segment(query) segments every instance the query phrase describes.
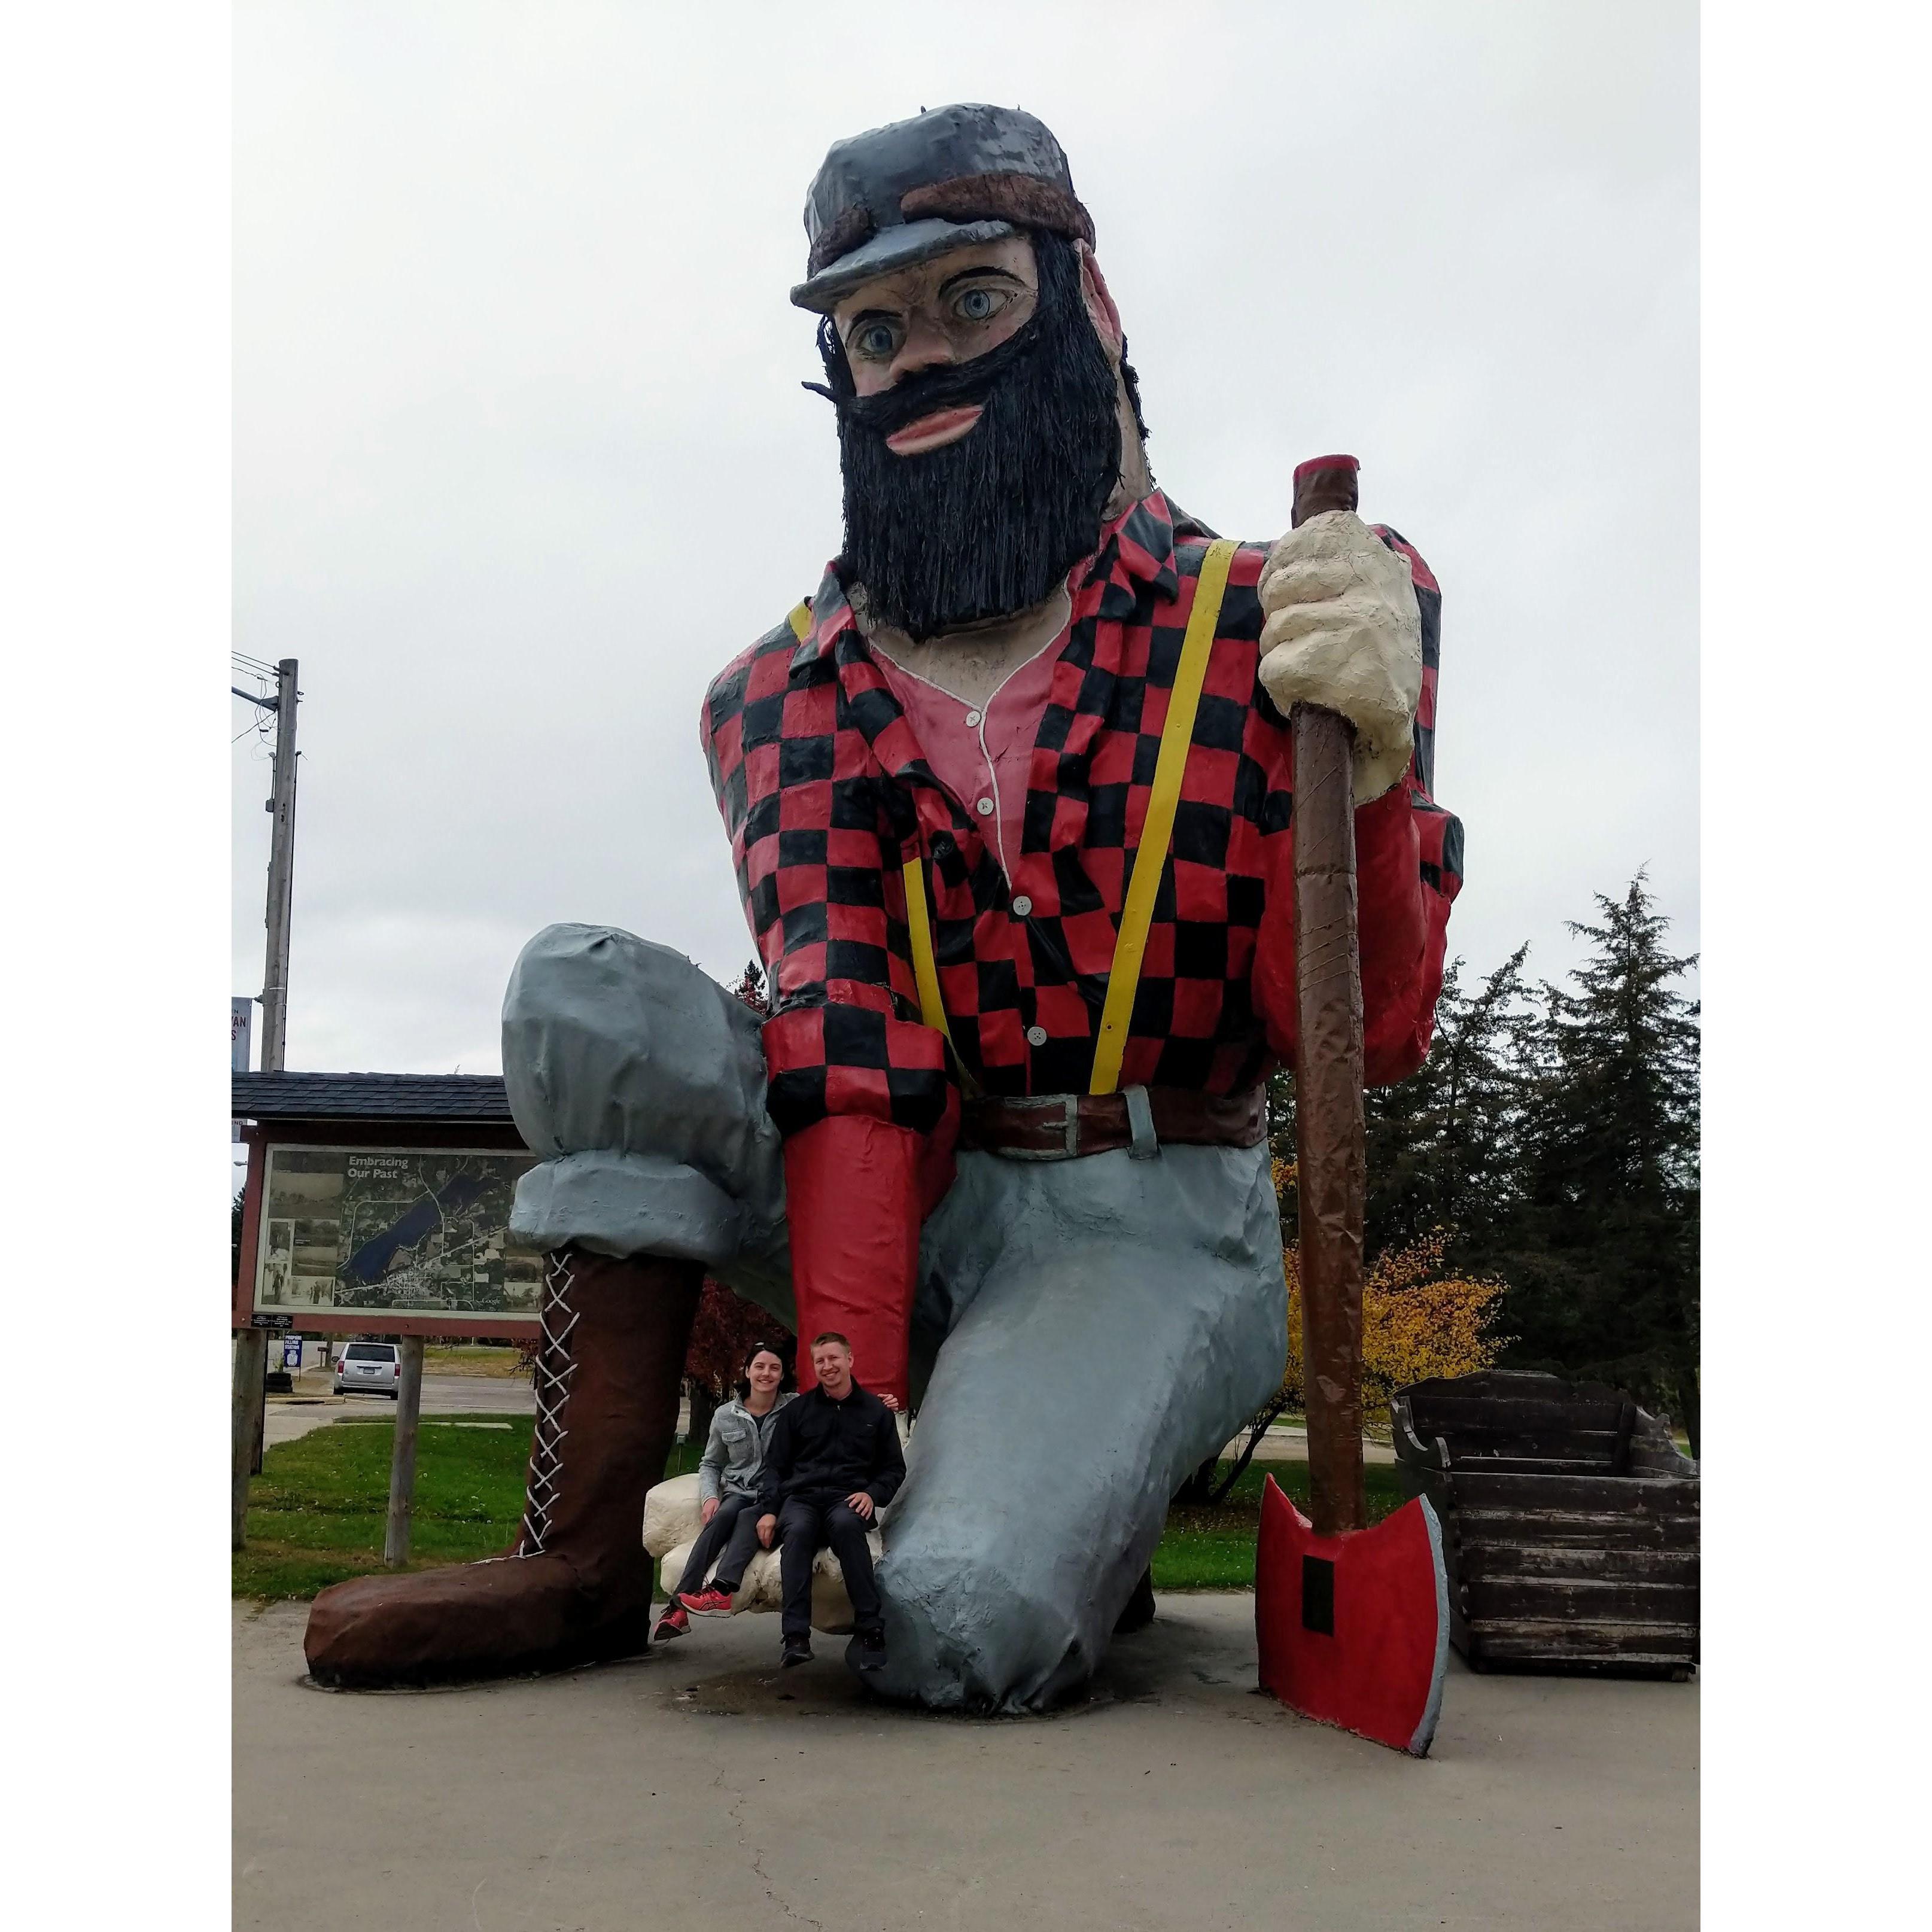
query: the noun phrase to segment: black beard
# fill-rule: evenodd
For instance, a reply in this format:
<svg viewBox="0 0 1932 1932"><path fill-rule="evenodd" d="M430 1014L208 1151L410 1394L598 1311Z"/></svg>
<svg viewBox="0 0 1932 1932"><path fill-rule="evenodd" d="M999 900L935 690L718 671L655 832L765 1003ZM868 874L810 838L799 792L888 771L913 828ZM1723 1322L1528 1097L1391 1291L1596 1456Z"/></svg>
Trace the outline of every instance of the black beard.
<svg viewBox="0 0 1932 1932"><path fill-rule="evenodd" d="M1082 298L1077 250L1059 236L1034 237L1040 274L1040 306L1016 334L971 362L917 373L875 396L856 397L842 349L828 326L820 335L832 398L838 410L844 492L844 563L864 589L867 614L918 640L1030 608L1050 596L1075 565L1094 550L1106 505L1118 478L1121 455L1116 378ZM959 441L920 454L899 457L886 447L887 436L938 409L977 404L984 413Z"/></svg>

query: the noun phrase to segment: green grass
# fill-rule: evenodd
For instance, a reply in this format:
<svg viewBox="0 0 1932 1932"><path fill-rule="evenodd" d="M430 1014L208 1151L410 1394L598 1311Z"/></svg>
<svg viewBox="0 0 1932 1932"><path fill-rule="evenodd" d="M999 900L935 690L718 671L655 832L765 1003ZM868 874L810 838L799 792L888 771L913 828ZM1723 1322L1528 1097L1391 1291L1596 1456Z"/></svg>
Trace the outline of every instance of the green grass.
<svg viewBox="0 0 1932 1932"><path fill-rule="evenodd" d="M332 1582L380 1571L394 1425L386 1420L338 1422L265 1451L262 1474L251 1485L246 1547L232 1556L232 1594L256 1600L307 1599ZM508 1420L508 1430L454 1427L425 1418L419 1430L410 1570L428 1568L500 1554L510 1544L521 1516L532 1418L464 1415L463 1422ZM697 1451L680 1443L673 1450L667 1474L679 1474L695 1466Z"/></svg>
<svg viewBox="0 0 1932 1932"><path fill-rule="evenodd" d="M1156 1590L1250 1588L1253 1586L1258 1512L1264 1476L1270 1474L1306 1514L1309 1500L1309 1467L1303 1462L1251 1463L1225 1501L1216 1508L1172 1508L1152 1562L1153 1579ZM1407 1499L1393 1465L1370 1464L1364 1472L1370 1521L1377 1523Z"/></svg>
<svg viewBox="0 0 1932 1932"><path fill-rule="evenodd" d="M258 1600L308 1599L331 1582L382 1570L382 1552L394 1424L386 1420L337 1423L265 1452L263 1474L252 1485L245 1550L233 1554L232 1594ZM529 1417L515 1417L507 1430L458 1428L425 1419L420 1430L410 1569L427 1568L500 1554L509 1545L520 1517L532 1424ZM1263 1476L1270 1472L1304 1510L1308 1502L1308 1467L1300 1462L1250 1466L1226 1502L1214 1508L1172 1508L1152 1565L1157 1590L1251 1588ZM1365 1472L1370 1519L1378 1522L1405 1499L1392 1466L1370 1464ZM694 1468L698 1448L679 1443L667 1467L668 1476Z"/></svg>

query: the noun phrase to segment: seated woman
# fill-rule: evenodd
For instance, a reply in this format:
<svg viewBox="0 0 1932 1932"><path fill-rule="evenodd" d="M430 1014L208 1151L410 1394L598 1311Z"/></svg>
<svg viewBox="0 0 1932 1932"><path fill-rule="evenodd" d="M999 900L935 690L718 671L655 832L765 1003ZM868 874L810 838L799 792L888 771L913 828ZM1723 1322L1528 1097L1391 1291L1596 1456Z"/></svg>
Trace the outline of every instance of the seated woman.
<svg viewBox="0 0 1932 1932"><path fill-rule="evenodd" d="M758 1550L756 1498L764 1447L772 1417L795 1396L787 1353L763 1342L752 1348L744 1363L736 1395L716 1411L699 1467L702 1528L654 1634L660 1640L684 1634L688 1629L688 1615L728 1616L746 1567ZM708 1590L704 1585L706 1571L722 1548L716 1579Z"/></svg>

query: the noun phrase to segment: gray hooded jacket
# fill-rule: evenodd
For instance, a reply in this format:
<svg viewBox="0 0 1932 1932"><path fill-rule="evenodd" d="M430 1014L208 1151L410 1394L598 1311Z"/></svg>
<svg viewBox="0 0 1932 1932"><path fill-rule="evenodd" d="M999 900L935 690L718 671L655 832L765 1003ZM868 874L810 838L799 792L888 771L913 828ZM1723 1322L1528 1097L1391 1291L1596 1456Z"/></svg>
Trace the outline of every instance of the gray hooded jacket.
<svg viewBox="0 0 1932 1932"><path fill-rule="evenodd" d="M795 1393L782 1393L764 1418L754 1417L736 1397L728 1400L715 1412L699 1468L702 1502L731 1496L754 1496L758 1490L765 1444L772 1418L795 1398Z"/></svg>

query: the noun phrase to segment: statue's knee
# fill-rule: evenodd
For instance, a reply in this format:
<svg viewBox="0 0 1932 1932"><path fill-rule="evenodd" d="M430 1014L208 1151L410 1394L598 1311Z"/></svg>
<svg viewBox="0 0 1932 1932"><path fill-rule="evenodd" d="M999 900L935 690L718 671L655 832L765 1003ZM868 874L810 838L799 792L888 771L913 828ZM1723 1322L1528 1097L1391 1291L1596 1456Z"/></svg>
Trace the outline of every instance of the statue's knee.
<svg viewBox="0 0 1932 1932"><path fill-rule="evenodd" d="M610 1148L665 1153L716 1172L742 1159L744 1139L762 1117L764 1068L756 1016L682 955L616 928L582 924L546 927L523 949L506 992L502 1028L504 1075L513 1114L534 1149L551 1154Z"/></svg>
<svg viewBox="0 0 1932 1932"><path fill-rule="evenodd" d="M505 996L503 1022L506 1056L538 1067L566 1040L580 1040L612 1053L634 1054L643 1045L668 1039L693 1024L717 1029L716 984L684 956L616 928L562 923L545 928L525 945L512 970Z"/></svg>

